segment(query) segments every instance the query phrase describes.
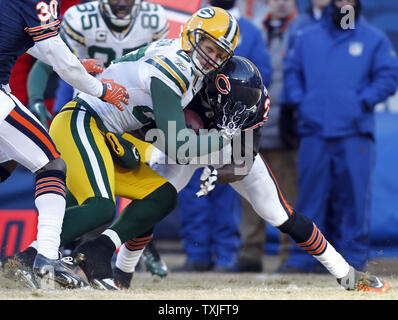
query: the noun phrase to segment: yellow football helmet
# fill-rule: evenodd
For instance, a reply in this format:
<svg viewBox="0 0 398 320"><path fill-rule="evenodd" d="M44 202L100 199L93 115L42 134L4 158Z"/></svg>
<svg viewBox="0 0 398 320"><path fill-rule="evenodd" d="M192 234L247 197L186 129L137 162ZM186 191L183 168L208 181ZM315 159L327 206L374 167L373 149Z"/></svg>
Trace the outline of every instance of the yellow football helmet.
<svg viewBox="0 0 398 320"><path fill-rule="evenodd" d="M207 7L199 10L191 16L184 26L181 34L183 50L191 53L191 58L195 67L195 71L205 75L210 71L220 68L233 54L239 38L239 27L237 21L230 13L223 9L218 7ZM220 48L222 53L217 59L213 59L207 54L205 49L201 46L201 42L205 39L209 40ZM204 61L212 67L205 69L200 61Z"/></svg>

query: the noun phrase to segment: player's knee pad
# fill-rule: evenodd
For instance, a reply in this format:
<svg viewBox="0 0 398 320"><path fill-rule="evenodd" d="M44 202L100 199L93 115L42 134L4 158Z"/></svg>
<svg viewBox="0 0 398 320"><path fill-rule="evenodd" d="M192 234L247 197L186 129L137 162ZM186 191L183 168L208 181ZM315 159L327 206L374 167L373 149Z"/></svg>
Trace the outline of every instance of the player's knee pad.
<svg viewBox="0 0 398 320"><path fill-rule="evenodd" d="M307 241L313 233L314 225L312 221L302 214L295 211L289 217L287 221L277 228L282 232L287 234L297 243L301 243Z"/></svg>
<svg viewBox="0 0 398 320"><path fill-rule="evenodd" d="M8 179L8 178L11 174L10 172L1 166L0 167L0 183L3 182Z"/></svg>

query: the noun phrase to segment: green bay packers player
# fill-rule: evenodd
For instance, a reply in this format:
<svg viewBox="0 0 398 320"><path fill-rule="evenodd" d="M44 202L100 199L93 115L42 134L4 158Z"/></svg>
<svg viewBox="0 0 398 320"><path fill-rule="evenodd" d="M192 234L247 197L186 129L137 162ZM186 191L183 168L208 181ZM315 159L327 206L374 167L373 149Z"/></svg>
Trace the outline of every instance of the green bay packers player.
<svg viewBox="0 0 398 320"><path fill-rule="evenodd" d="M50 128L50 133L63 156L68 168L67 186L68 190L68 204L75 203L67 208L61 235L61 245L65 245L80 236L103 225L108 224L114 219L115 205L115 195L134 200L122 212L115 222L97 238L79 245L72 253L75 262L82 268L93 287L105 289L116 289L112 277L111 258L114 252L122 243L137 237L143 241L152 231L154 225L172 211L177 201L177 192L169 182L147 166L138 156L132 143L121 136L127 132L133 132L152 124L158 139L153 144L178 163L221 149L231 141L221 132L211 132L202 136L186 135L187 139L181 139L181 133L187 132L183 109L201 88L203 79L207 74L219 68L232 56L239 37L239 29L236 20L225 10L214 7L200 9L186 23L179 38L156 41L113 61L103 73L103 78L111 77L125 86L130 96L129 103L120 114L107 110L107 104L82 92L56 115Z"/></svg>
<svg viewBox="0 0 398 320"><path fill-rule="evenodd" d="M154 41L164 38L168 31L168 23L165 10L161 5L140 0L97 0L76 5L69 8L64 14L60 31L61 37L71 50L83 61L95 58L108 66L112 60L120 58L125 54ZM46 108L44 102L44 94L49 77L52 72L52 67L39 60L37 60L31 70L28 79L29 107L47 129L47 121L53 118Z"/></svg>
<svg viewBox="0 0 398 320"><path fill-rule="evenodd" d="M157 40L164 39L168 31L168 23L166 13L163 7L157 4L140 0L99 0L80 4L70 7L65 13L62 21L60 33L63 40L76 55L85 63L89 62L94 58L103 62L106 67L114 60L122 57L123 55ZM30 108L47 129L48 123L52 118L44 103L44 94L49 77L52 72L52 67L38 60L31 69L28 79L28 91ZM143 257L147 270L162 277L167 275L167 268L156 252L155 247L151 244L147 248ZM67 84L60 82L60 86L67 86ZM60 110L53 110L55 114ZM153 256L158 258L153 260Z"/></svg>
<svg viewBox="0 0 398 320"><path fill-rule="evenodd" d="M98 0L73 6L66 11L63 20L61 27L61 35L63 39L79 58L95 58L104 62L105 66L108 66L112 60L119 58L125 54L151 42L165 37L168 30L168 23L165 11L162 6L154 3L138 0Z"/></svg>

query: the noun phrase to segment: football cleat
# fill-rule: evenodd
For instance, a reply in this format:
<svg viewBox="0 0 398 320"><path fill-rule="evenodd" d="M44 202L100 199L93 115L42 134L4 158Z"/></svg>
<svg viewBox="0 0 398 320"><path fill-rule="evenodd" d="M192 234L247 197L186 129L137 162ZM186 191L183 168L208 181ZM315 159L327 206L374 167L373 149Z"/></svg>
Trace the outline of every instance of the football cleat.
<svg viewBox="0 0 398 320"><path fill-rule="evenodd" d="M142 255L142 258L145 264L146 269L153 275L157 275L161 278L166 277L168 273L168 269L166 264L161 258L159 254L154 246L152 242L150 242L145 249Z"/></svg>
<svg viewBox="0 0 398 320"><path fill-rule="evenodd" d="M88 284L70 269L63 261L56 259L49 259L44 256L38 253L33 264L33 271L35 276L40 279L42 284L45 280L48 284L54 281L64 288L74 289L75 288L82 288L87 286Z"/></svg>
<svg viewBox="0 0 398 320"><path fill-rule="evenodd" d="M369 292L374 292L385 293L389 291L390 287L389 283L386 281L368 273L361 272L350 266L348 274L344 277L340 279L337 279L338 283L343 286L347 290L355 290Z"/></svg>
<svg viewBox="0 0 398 320"><path fill-rule="evenodd" d="M113 278L106 278L104 279L92 279L90 282L91 286L96 289L108 291L120 290Z"/></svg>
<svg viewBox="0 0 398 320"><path fill-rule="evenodd" d="M32 266L37 252L33 247L28 247L27 249L16 254L6 258L1 261L1 267L6 277L14 280L26 287L33 289L38 289L40 288L34 276Z"/></svg>
<svg viewBox="0 0 398 320"><path fill-rule="evenodd" d="M26 286L33 289L40 289L40 287L36 280L35 281L34 275L32 269L28 270L25 270L20 268L15 271L15 277Z"/></svg>
<svg viewBox="0 0 398 320"><path fill-rule="evenodd" d="M360 279L357 284L357 290L362 291L366 291L384 293L388 292L390 288L390 286L388 282L373 275L368 275L370 274L365 273Z"/></svg>
<svg viewBox="0 0 398 320"><path fill-rule="evenodd" d="M125 272L116 267L114 267L113 272L113 278L117 286L122 289L128 289L130 286L134 273L134 272L128 273L130 272Z"/></svg>
<svg viewBox="0 0 398 320"><path fill-rule="evenodd" d="M74 260L73 262L82 269L90 284L94 289L112 290L116 290L117 287L112 279L112 272L111 259L115 248L109 237L101 235L98 239L90 240L78 246L72 253Z"/></svg>

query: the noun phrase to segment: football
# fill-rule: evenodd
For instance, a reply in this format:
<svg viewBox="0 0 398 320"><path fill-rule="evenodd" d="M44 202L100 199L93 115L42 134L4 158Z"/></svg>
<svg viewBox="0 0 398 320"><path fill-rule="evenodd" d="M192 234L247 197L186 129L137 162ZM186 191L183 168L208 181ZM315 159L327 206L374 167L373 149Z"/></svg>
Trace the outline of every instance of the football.
<svg viewBox="0 0 398 320"><path fill-rule="evenodd" d="M197 135L199 131L199 129L204 129L204 124L202 120L199 115L195 112L191 110L187 109L184 109L184 112L186 124L187 128L194 130L196 133Z"/></svg>

